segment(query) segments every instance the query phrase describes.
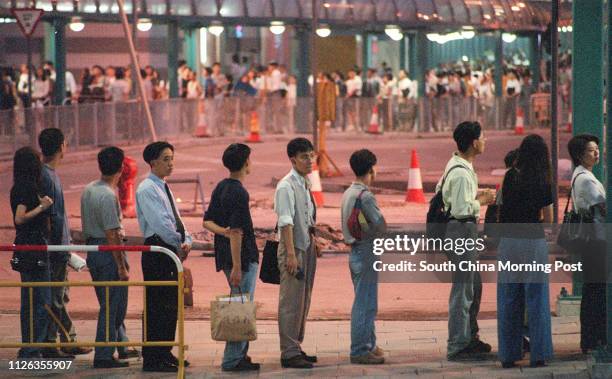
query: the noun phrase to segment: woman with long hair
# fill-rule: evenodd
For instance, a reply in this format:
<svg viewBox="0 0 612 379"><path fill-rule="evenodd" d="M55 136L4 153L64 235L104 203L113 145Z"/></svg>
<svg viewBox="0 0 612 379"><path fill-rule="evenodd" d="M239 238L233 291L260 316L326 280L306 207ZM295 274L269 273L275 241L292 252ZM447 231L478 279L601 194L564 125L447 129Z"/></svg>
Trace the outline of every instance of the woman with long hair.
<svg viewBox="0 0 612 379"><path fill-rule="evenodd" d="M581 134L573 137L568 143L568 149L575 168L572 177L572 198L574 210L592 220L594 224L589 224L592 237L577 252L583 265L583 282L581 307L580 312L581 334L580 344L582 352L586 354L589 351L606 344L606 246L604 229L606 213L606 192L604 186L593 174L593 167L600 161L599 140L596 136L588 134Z"/></svg>
<svg viewBox="0 0 612 379"><path fill-rule="evenodd" d="M542 224L552 222L552 207L553 201L551 179L551 165L548 147L541 136L533 134L524 138L518 150L518 156L514 166L507 171L503 182L500 214L501 238L498 250L498 260L504 264L530 264L536 266L548 263L548 249ZM512 272L499 270L497 291L499 358L504 368L516 367L515 362L523 358L523 326L526 307L530 342L530 363L532 367L545 366L545 361L552 358L553 350L552 343L548 275L545 270L530 271Z"/></svg>
<svg viewBox="0 0 612 379"><path fill-rule="evenodd" d="M16 233L14 245L34 245L47 244L50 223L48 209L54 202L47 196L41 196L40 189L42 165L39 154L30 147L24 147L16 151L14 156L13 173L13 186L10 193L10 200ZM29 288L23 287L21 291L21 324L22 342L46 342L49 319L45 306L49 306L51 299L51 292L49 287L33 287L33 309L30 309ZM37 282L50 281L48 252L20 251L15 251L11 262L12 268L20 273L22 282ZM36 348L22 348L18 354L18 358L41 358L41 350ZM34 330L30 330L30 312L33 312Z"/></svg>

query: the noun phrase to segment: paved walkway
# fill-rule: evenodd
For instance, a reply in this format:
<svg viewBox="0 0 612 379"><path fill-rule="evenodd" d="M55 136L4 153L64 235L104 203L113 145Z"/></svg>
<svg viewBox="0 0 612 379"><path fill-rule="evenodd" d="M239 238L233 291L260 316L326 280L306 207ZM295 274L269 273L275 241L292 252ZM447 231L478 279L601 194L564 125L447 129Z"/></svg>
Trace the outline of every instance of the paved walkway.
<svg viewBox="0 0 612 379"><path fill-rule="evenodd" d="M520 362L521 367L507 370L501 368L494 354L486 361L465 363L449 362L445 359L447 334L445 321L381 321L377 323L377 334L379 346L386 350L387 364L378 366L350 365L348 358L350 335L349 321L313 321L308 323L304 348L309 354L318 354L319 362L314 370L281 369L279 361L279 346L276 321L258 321L258 340L251 343L250 354L254 361L262 363L262 370L257 374L224 373L219 369L225 344L210 340L210 323L206 321L187 321L185 328L186 341L190 348L186 354L192 365L187 371L188 377L197 378L220 377L256 377L275 378L312 376L322 377L437 378L572 378L590 378L587 369L587 358L577 353L579 344L578 321L575 317L553 318L553 340L555 348L555 358L547 367L534 369L528 367L528 359ZM121 378L171 378L175 376L141 372L142 362L134 359L129 368L97 370L91 368L93 354L78 357L69 371L61 373L61 377L96 378L106 377ZM3 348L0 352L0 377L21 378L51 376L49 372L8 371L8 361L15 358L16 350ZM18 315L0 315L0 334L2 341L15 341L19 339ZM496 320L486 320L481 323L481 337L497 350ZM76 320L77 326L81 339L92 339L95 331L95 320ZM140 320L127 320L128 332L133 340L139 339L140 331Z"/></svg>

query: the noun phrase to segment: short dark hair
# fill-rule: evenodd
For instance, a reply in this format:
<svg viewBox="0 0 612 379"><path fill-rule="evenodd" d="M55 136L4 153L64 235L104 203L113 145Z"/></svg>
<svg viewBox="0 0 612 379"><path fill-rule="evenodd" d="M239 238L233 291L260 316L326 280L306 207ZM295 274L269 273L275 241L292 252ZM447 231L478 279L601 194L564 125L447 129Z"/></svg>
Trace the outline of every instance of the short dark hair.
<svg viewBox="0 0 612 379"><path fill-rule="evenodd" d="M573 137L568 143L568 151L573 162L574 166L578 166L582 164L582 160L587 148L588 143L593 142L598 145L600 141L598 137L594 135L590 134L580 134Z"/></svg>
<svg viewBox="0 0 612 379"><path fill-rule="evenodd" d="M50 157L56 154L60 150L63 143L65 139L63 134L61 130L56 128L48 128L41 131L39 135L38 142L41 149L42 153L45 157Z"/></svg>
<svg viewBox="0 0 612 379"><path fill-rule="evenodd" d="M108 176L114 175L121 171L122 169L124 158L125 156L123 150L119 148L114 146L110 146L102 149L98 154L97 158L100 171L103 175Z"/></svg>
<svg viewBox="0 0 612 379"><path fill-rule="evenodd" d="M298 137L291 140L287 145L287 154L289 158L296 157L300 153L313 151L314 147L311 142L307 139L302 137Z"/></svg>
<svg viewBox="0 0 612 379"><path fill-rule="evenodd" d="M244 144L240 143L233 143L228 146L225 150L223 154L222 159L223 164L230 172L234 172L238 171L242 169L246 163L250 155L251 151L250 147Z"/></svg>
<svg viewBox="0 0 612 379"><path fill-rule="evenodd" d="M37 186L37 190L40 185L42 168L42 164L39 153L31 147L27 146L19 149L15 152L13 160L13 175L14 185L22 185L25 183L32 183Z"/></svg>
<svg viewBox="0 0 612 379"><path fill-rule="evenodd" d="M375 166L377 162L377 156L368 149L362 149L354 152L351 156L349 161L351 169L357 177L363 176L370 172L373 166Z"/></svg>
<svg viewBox="0 0 612 379"><path fill-rule="evenodd" d="M174 146L169 143L165 141L158 141L149 144L145 148L143 152L143 158L146 163L150 164L154 160L158 159L163 151L167 148L171 149L174 153Z"/></svg>
<svg viewBox="0 0 612 379"><path fill-rule="evenodd" d="M506 168L510 168L514 167L514 165L518 156L518 149L514 149L510 151L509 151L504 158L504 163Z"/></svg>
<svg viewBox="0 0 612 379"><path fill-rule="evenodd" d="M465 121L456 126L454 132L453 137L457 145L458 150L463 153L467 152L470 146L472 146L474 140L478 140L481 135L481 126L479 122L475 121Z"/></svg>

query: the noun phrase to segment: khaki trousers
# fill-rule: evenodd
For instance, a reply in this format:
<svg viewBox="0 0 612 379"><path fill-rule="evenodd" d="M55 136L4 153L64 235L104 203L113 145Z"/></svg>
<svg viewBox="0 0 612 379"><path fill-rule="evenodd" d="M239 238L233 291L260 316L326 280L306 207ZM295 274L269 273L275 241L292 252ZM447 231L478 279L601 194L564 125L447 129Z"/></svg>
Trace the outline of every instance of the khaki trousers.
<svg viewBox="0 0 612 379"><path fill-rule="evenodd" d="M304 339L306 321L311 303L311 298L316 268L316 253L315 249L314 236L311 236L311 243L307 251L295 249L298 262L298 267L302 269L304 273L304 279L299 280L287 272L286 265L287 254L282 237L279 244L278 253L278 259L280 274L280 291L279 300L278 319L280 343L281 359L289 359L301 354L302 350L301 345Z"/></svg>

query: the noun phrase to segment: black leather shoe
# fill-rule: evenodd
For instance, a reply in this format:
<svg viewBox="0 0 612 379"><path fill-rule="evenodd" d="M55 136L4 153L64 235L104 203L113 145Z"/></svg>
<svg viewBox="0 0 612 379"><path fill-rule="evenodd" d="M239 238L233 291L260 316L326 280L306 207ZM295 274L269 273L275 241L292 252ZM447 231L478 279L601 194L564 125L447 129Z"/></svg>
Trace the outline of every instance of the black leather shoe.
<svg viewBox="0 0 612 379"><path fill-rule="evenodd" d="M317 363L318 359L317 360L317 356L311 356L307 355L304 351L301 351L301 354L302 358L308 362L313 363Z"/></svg>
<svg viewBox="0 0 612 379"><path fill-rule="evenodd" d="M542 367L546 367L547 365L544 360L540 360L538 361L532 362L530 365L530 367L535 368Z"/></svg>
<svg viewBox="0 0 612 379"><path fill-rule="evenodd" d="M46 349L43 349L41 352L42 357L45 358L50 358L69 359L75 359L74 355L71 354L67 354L55 348L50 348Z"/></svg>
<svg viewBox="0 0 612 379"><path fill-rule="evenodd" d="M148 372L178 372L178 367L174 365L167 362L159 362L161 363L151 364L143 364L143 371Z"/></svg>
<svg viewBox="0 0 612 379"><path fill-rule="evenodd" d="M229 368L222 368L222 371L229 372L255 371L260 369L260 364L256 363L249 362L246 358L242 358L236 366Z"/></svg>
<svg viewBox="0 0 612 379"><path fill-rule="evenodd" d="M166 362L176 366L177 366L178 368L179 364L178 358L171 354L168 355L170 356L167 356ZM184 367L188 367L190 366L190 362L185 359L184 362Z"/></svg>
<svg viewBox="0 0 612 379"><path fill-rule="evenodd" d="M502 362L502 368L507 369L517 367L516 363L514 362Z"/></svg>
<svg viewBox="0 0 612 379"><path fill-rule="evenodd" d="M469 345L468 344L468 349L475 353L487 353L491 352L492 348L491 345L484 342L478 339L471 341Z"/></svg>
<svg viewBox="0 0 612 379"><path fill-rule="evenodd" d="M109 359L107 360L94 360L93 367L97 369L102 368L118 368L129 367L129 363L127 362L123 362L113 359Z"/></svg>
<svg viewBox="0 0 612 379"><path fill-rule="evenodd" d="M302 356L303 355L299 355L288 359L281 359L281 366L284 368L292 368L305 369L309 369L313 368L313 364L312 363L305 360Z"/></svg>
<svg viewBox="0 0 612 379"><path fill-rule="evenodd" d="M523 337L523 352L530 352L530 341L525 337Z"/></svg>
<svg viewBox="0 0 612 379"><path fill-rule="evenodd" d="M70 348L61 348L61 351L67 354L76 355L85 355L90 353L94 350L93 349L89 347L74 347Z"/></svg>
<svg viewBox="0 0 612 379"><path fill-rule="evenodd" d="M129 349L126 351L118 354L118 358L122 360L133 358L138 358L140 357L140 353L138 350L131 348L133 349Z"/></svg>

